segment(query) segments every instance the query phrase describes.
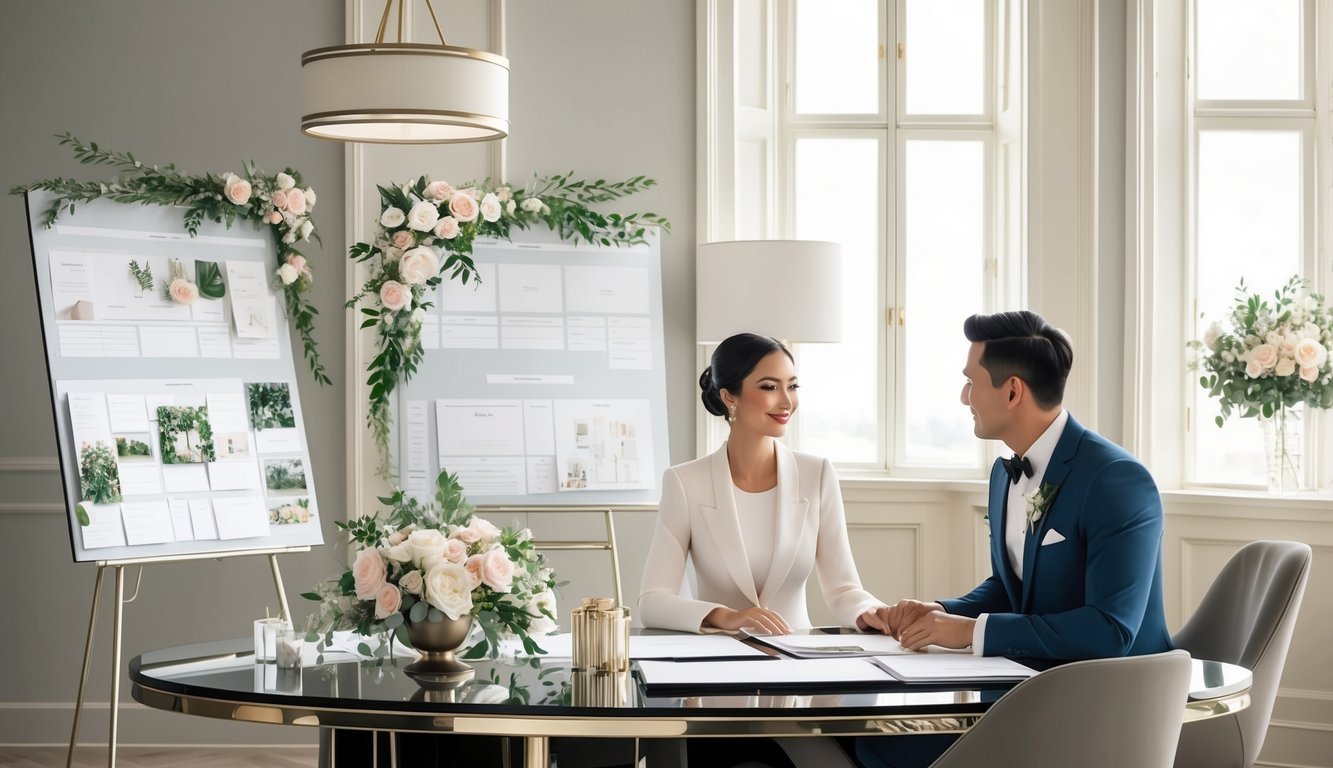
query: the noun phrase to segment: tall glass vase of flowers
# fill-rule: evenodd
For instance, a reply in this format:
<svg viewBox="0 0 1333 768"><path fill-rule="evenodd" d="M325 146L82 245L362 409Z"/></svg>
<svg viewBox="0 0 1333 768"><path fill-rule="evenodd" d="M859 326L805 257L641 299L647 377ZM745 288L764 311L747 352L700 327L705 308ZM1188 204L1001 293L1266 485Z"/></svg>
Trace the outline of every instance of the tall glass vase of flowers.
<svg viewBox="0 0 1333 768"><path fill-rule="evenodd" d="M1247 290L1243 280L1238 284L1236 304L1222 323L1212 322L1202 339L1189 343L1197 356L1193 364L1203 372L1199 383L1219 401L1221 412L1215 421L1220 428L1231 415L1264 421L1268 459L1268 483L1270 491L1286 493L1307 485L1306 470L1301 464L1304 443L1302 427L1310 409L1333 408L1333 368L1328 351L1333 342L1333 317L1320 294L1310 292L1307 281L1295 275L1269 299Z"/></svg>

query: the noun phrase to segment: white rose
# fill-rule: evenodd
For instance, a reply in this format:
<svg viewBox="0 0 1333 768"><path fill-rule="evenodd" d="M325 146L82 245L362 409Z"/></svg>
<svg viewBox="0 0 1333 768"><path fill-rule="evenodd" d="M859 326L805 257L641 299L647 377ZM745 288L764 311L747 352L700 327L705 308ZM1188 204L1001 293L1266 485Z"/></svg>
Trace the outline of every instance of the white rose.
<svg viewBox="0 0 1333 768"><path fill-rule="evenodd" d="M412 532L408 537L405 544L412 553L414 561L421 561L431 556L439 556L444 550L447 538L441 531L434 529L421 529Z"/></svg>
<svg viewBox="0 0 1333 768"><path fill-rule="evenodd" d="M424 585L424 581L420 570L413 570L404 574L399 581L399 586L409 594L420 595Z"/></svg>
<svg viewBox="0 0 1333 768"><path fill-rule="evenodd" d="M1294 348L1295 363L1304 368L1319 368L1323 366L1329 356L1326 348L1314 339L1307 338L1301 340Z"/></svg>
<svg viewBox="0 0 1333 768"><path fill-rule="evenodd" d="M1257 346L1249 352L1249 360L1257 362L1263 370L1268 370L1273 368L1278 362L1278 352L1276 347L1270 343L1265 343Z"/></svg>
<svg viewBox="0 0 1333 768"><path fill-rule="evenodd" d="M429 199L437 201L443 201L449 198L453 192L452 186L447 181L434 181L427 185L424 191L424 195Z"/></svg>
<svg viewBox="0 0 1333 768"><path fill-rule="evenodd" d="M480 210L482 218L486 221L493 222L499 219L502 213L502 204L496 195L492 193L487 193L482 199L480 205Z"/></svg>
<svg viewBox="0 0 1333 768"><path fill-rule="evenodd" d="M530 197L523 200L520 205L523 210L530 213L536 213L541 211L544 205L540 198L536 197Z"/></svg>
<svg viewBox="0 0 1333 768"><path fill-rule="evenodd" d="M504 592L510 589L515 571L514 563L509 559L503 548L496 547L483 555L480 565L480 573L483 583L497 591Z"/></svg>
<svg viewBox="0 0 1333 768"><path fill-rule="evenodd" d="M290 264L284 264L278 268L277 273L281 281L285 285L290 285L298 279L299 275L299 271Z"/></svg>
<svg viewBox="0 0 1333 768"><path fill-rule="evenodd" d="M402 249L392 246L390 246L383 249L384 260L388 263L393 263L398 261L401 257L403 253Z"/></svg>
<svg viewBox="0 0 1333 768"><path fill-rule="evenodd" d="M1218 323L1214 321L1205 332L1203 341L1206 347L1215 353L1218 349L1218 343L1222 333L1222 329Z"/></svg>
<svg viewBox="0 0 1333 768"><path fill-rule="evenodd" d="M437 224L434 231L436 236L446 240L450 240L458 236L460 230L458 222L453 216L444 216Z"/></svg>
<svg viewBox="0 0 1333 768"><path fill-rule="evenodd" d="M302 192L308 207L311 208L316 204L317 196L312 187L306 187Z"/></svg>
<svg viewBox="0 0 1333 768"><path fill-rule="evenodd" d="M471 581L465 568L461 565L447 561L440 561L433 565L426 575L424 589L426 602L446 614L451 620L469 614L472 608Z"/></svg>
<svg viewBox="0 0 1333 768"><path fill-rule="evenodd" d="M423 324L426 317L426 313L424 309L419 307L412 311L410 321L417 326Z"/></svg>
<svg viewBox="0 0 1333 768"><path fill-rule="evenodd" d="M406 544L401 542L390 546L386 551L386 556L393 561L400 563L407 563L412 561L412 552Z"/></svg>
<svg viewBox="0 0 1333 768"><path fill-rule="evenodd" d="M1284 377L1292 375L1296 369L1296 365L1292 358L1284 357L1279 360L1275 367L1274 371L1277 376Z"/></svg>
<svg viewBox="0 0 1333 768"><path fill-rule="evenodd" d="M501 186L496 188L495 193L499 201L506 203L512 201L512 191L510 186Z"/></svg>
<svg viewBox="0 0 1333 768"><path fill-rule="evenodd" d="M455 538L449 538L446 543L443 552L443 557L450 562L461 563L467 559L467 545L463 542Z"/></svg>
<svg viewBox="0 0 1333 768"><path fill-rule="evenodd" d="M400 275L405 282L411 285L419 285L436 276L439 270L439 262L434 249L429 247L420 246L407 251L403 254L399 268Z"/></svg>
<svg viewBox="0 0 1333 768"><path fill-rule="evenodd" d="M512 200L507 201L505 205L505 211L507 215L511 216L515 213L516 207L516 201Z"/></svg>
<svg viewBox="0 0 1333 768"><path fill-rule="evenodd" d="M407 224L410 229L422 232L430 231L435 225L439 218L439 212L434 203L423 201L415 204L410 210L407 216Z"/></svg>
<svg viewBox="0 0 1333 768"><path fill-rule="evenodd" d="M308 241L313 231L314 227L312 221L306 220L301 224L300 231L300 236L303 241Z"/></svg>
<svg viewBox="0 0 1333 768"><path fill-rule="evenodd" d="M292 189L295 185L295 181L293 177L285 173L280 172L276 176L277 187L282 190L287 190Z"/></svg>
<svg viewBox="0 0 1333 768"><path fill-rule="evenodd" d="M394 207L388 207L382 214L380 218L380 222L382 226L392 229L401 226L407 218L404 212Z"/></svg>
<svg viewBox="0 0 1333 768"><path fill-rule="evenodd" d="M359 551L353 565L354 587L356 596L362 600L374 600L386 582L387 576L385 564L378 551L371 549L364 549Z"/></svg>
<svg viewBox="0 0 1333 768"><path fill-rule="evenodd" d="M1263 374L1264 368L1254 360L1251 359L1246 362L1246 376L1250 378L1258 378Z"/></svg>
<svg viewBox="0 0 1333 768"><path fill-rule="evenodd" d="M484 519L474 516L469 528L476 533L480 542L484 543L488 543L499 537L500 533L500 529Z"/></svg>
<svg viewBox="0 0 1333 768"><path fill-rule="evenodd" d="M1313 383L1318 378L1319 372L1317 368L1311 367L1302 367L1300 370L1300 378L1305 381Z"/></svg>

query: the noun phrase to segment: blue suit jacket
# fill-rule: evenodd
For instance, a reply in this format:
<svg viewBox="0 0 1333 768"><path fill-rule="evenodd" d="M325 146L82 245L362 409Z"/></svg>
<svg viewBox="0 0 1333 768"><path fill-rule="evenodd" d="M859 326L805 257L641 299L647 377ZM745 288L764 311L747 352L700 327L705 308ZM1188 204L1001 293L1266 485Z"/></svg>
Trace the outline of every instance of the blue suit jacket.
<svg viewBox="0 0 1333 768"><path fill-rule="evenodd" d="M1121 448L1082 426L1071 415L1043 477L1043 485L1057 486L1052 502L1025 541L1021 582L1009 565L1005 544L1005 519L1010 480L998 460L990 476L989 513L992 575L965 597L940 601L948 613L974 617L987 612L983 654L1069 660L1159 653L1172 648L1164 616L1161 549L1164 519L1159 493L1147 469ZM1039 544L1052 528L1064 536L1063 542Z"/></svg>

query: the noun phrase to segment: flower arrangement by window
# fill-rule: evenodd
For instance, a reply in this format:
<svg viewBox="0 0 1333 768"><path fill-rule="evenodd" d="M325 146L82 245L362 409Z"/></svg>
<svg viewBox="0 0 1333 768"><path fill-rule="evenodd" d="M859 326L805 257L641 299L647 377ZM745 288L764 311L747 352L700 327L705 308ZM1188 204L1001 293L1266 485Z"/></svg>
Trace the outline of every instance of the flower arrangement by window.
<svg viewBox="0 0 1333 768"><path fill-rule="evenodd" d="M436 505L422 503L400 491L379 501L390 506L386 515L374 514L336 525L347 533L356 555L353 565L337 577L325 581L302 596L320 604L311 621L311 640L320 640L320 650L332 643L334 630L354 630L361 635L387 634L410 647L406 623L436 622L471 615L482 630L483 637L464 657L497 656L501 635L518 636L527 654L543 653L532 637L555 629L554 574L535 550L529 529L498 528L474 514L455 476L443 471L437 480ZM388 643L381 644L375 655L387 653ZM372 654L363 642L362 653Z"/></svg>
<svg viewBox="0 0 1333 768"><path fill-rule="evenodd" d="M1189 342L1196 355L1195 366L1204 370L1199 383L1221 404L1221 413L1215 420L1219 427L1233 414L1243 418L1272 418L1277 411L1300 404L1323 409L1333 407L1333 371L1328 352L1333 342L1333 317L1321 295L1308 291L1308 282L1295 275L1269 299L1248 292L1243 280L1238 284L1236 303L1227 318L1229 329L1214 321L1200 340Z"/></svg>
<svg viewBox="0 0 1333 768"><path fill-rule="evenodd" d="M652 212L621 214L596 212L591 206L614 200L654 187L655 180L638 175L622 182L582 181L565 174L538 178L526 188L482 182L457 188L445 181L421 177L397 186L379 186L382 208L377 234L371 243L357 243L348 250L350 259L369 263L370 277L346 304L349 309L368 299L361 327L376 329L378 354L368 364L369 401L368 422L381 455L380 475L391 476L390 425L390 397L397 385L413 376L422 358L421 327L431 303L425 297L444 279L458 279L465 284L477 277L471 256L475 239L480 235L508 239L513 228L525 229L542 222L563 239L575 242L581 240L606 246L642 244L648 225L670 231L669 220Z"/></svg>
<svg viewBox="0 0 1333 768"><path fill-rule="evenodd" d="M312 331L317 308L304 296L311 289L312 271L296 244L318 238L311 217L317 198L314 189L303 185L300 173L290 168L273 175L262 174L250 161L244 164L245 176L232 173L188 175L177 171L174 164L146 166L129 152L111 152L66 133L58 135L59 144L71 147L81 164L111 166L119 173L112 181L86 182L60 177L12 187L9 194L23 194L33 189L52 193L56 197L43 215L43 224L50 228L64 212L72 214L78 204L103 198L119 202L184 207L184 228L192 238L206 219L230 227L237 219L272 228L277 242L276 280L283 286L285 304L303 344L304 354L316 381L325 385L331 382L320 359ZM216 263L198 273L198 284L188 281L183 269L168 281L169 298L188 304L200 295L221 299L223 286ZM142 290L150 290L153 283L145 265L141 273L130 267ZM176 281L184 277L193 290Z"/></svg>

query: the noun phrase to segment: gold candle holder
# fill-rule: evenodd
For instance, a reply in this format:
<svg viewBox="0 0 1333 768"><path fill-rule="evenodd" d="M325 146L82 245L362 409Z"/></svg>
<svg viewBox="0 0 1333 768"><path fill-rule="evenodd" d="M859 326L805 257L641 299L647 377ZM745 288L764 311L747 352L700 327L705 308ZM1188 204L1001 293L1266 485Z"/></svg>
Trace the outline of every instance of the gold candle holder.
<svg viewBox="0 0 1333 768"><path fill-rule="evenodd" d="M572 644L572 667L575 671L596 672L626 672L629 668L629 640L630 612L628 607L617 606L615 600L610 598L584 598L580 606L573 609L571 622Z"/></svg>

